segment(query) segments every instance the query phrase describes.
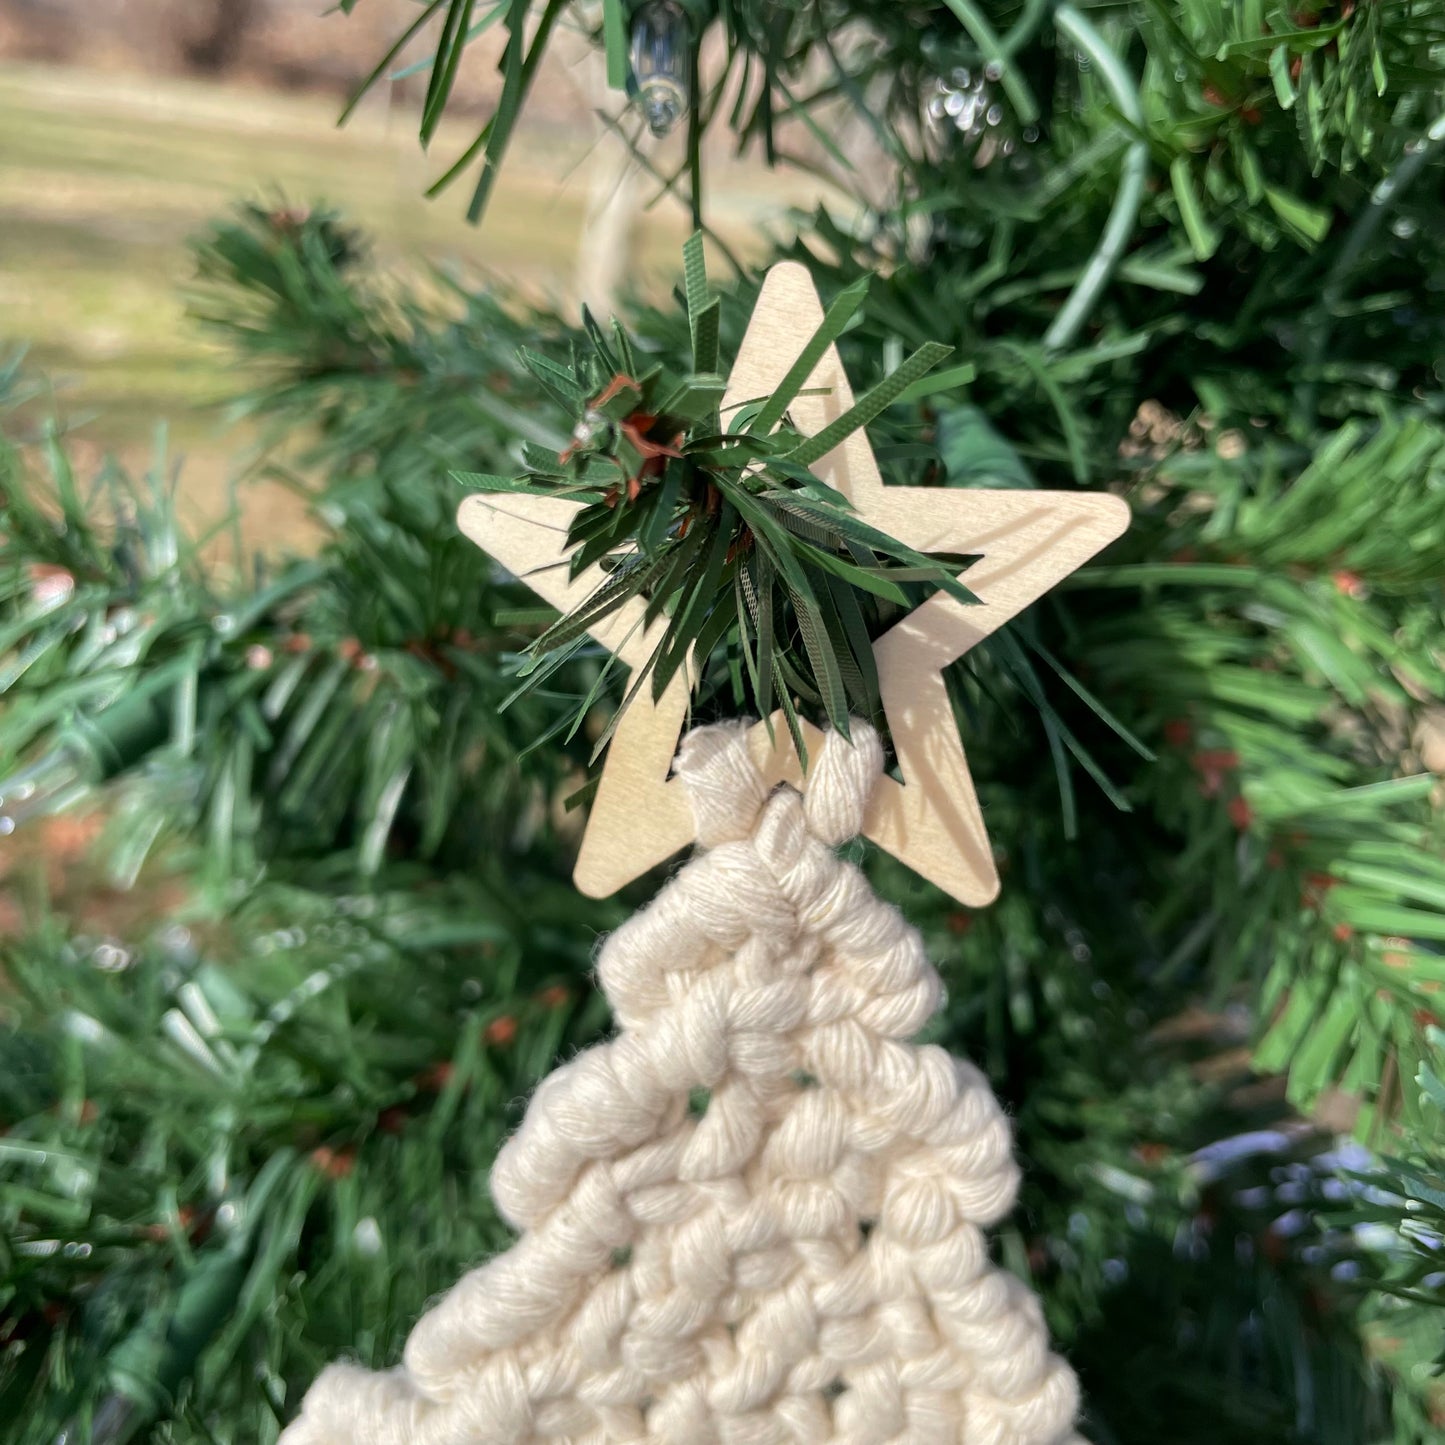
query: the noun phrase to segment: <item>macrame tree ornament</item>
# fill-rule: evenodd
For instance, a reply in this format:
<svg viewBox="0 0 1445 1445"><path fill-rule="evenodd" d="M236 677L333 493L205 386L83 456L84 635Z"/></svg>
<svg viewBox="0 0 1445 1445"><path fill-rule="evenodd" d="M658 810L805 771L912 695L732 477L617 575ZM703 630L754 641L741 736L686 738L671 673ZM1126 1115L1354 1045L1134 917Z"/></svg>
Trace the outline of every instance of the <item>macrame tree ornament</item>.
<svg viewBox="0 0 1445 1445"><path fill-rule="evenodd" d="M884 487L861 429L816 464L817 475L920 552L978 557L967 574L975 605L938 592L876 643L880 690L902 781L887 776L878 732L855 720L848 736L806 728L807 768L784 728L736 722L695 729L680 741L690 685L682 672L656 697L639 690L609 748L576 874L584 892L607 893L693 842L697 851L654 901L606 940L597 968L618 1032L546 1078L492 1171L491 1189L518 1242L461 1280L414 1328L400 1366L378 1373L336 1364L317 1380L282 1445L600 1445L634 1441L668 1445L1065 1445L1076 1440L1077 1383L1049 1346L1037 1300L1020 1280L992 1263L983 1230L1011 1209L1017 1185L1008 1124L980 1071L935 1047L910 1042L942 1005L942 989L917 932L836 849L862 832L968 904L991 899L998 882L941 670L1123 530L1128 513L1108 496ZM592 596L602 579L554 565L578 503L561 498L487 493L462 505L462 530L564 612ZM805 270L786 263L770 272L721 405L770 394L824 314ZM827 347L791 413L801 432L813 436L853 403L835 348ZM592 631L632 667L646 657L645 617L623 608Z"/></svg>

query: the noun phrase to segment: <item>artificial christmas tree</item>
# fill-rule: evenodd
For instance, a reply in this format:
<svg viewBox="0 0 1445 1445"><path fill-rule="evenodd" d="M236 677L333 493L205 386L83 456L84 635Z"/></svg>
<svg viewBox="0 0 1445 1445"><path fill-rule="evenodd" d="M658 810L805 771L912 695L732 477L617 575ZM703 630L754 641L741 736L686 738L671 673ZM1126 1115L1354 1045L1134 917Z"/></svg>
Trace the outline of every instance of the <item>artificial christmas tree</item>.
<svg viewBox="0 0 1445 1445"><path fill-rule="evenodd" d="M689 105L666 146L641 158L708 223L706 132L726 129L782 165L810 146L860 200L854 212L820 211L780 251L806 265L828 308L871 277L836 345L861 397L928 342L952 345L953 386L896 399L867 424L885 485L1122 494L1135 518L1123 542L945 672L1003 889L992 908L972 912L870 851L869 880L915 922L949 992L927 1038L977 1061L1013 1121L1024 1173L1019 1209L996 1229L996 1260L1029 1285L1084 1389L1083 1433L1104 1442L1419 1442L1439 1432L1442 847L1439 805L1442 525L1440 11L1428 0L1346 4L763 3L685 4L686 44L648 62ZM0 1416L18 1440L274 1441L327 1360L390 1368L428 1299L509 1242L484 1183L526 1091L608 1022L586 979L588 943L654 890L645 880L616 903L584 900L569 882L595 753L625 689L590 643L538 665L557 616L456 532L454 471L513 477L570 445L578 408L554 384L616 335L455 283L411 293L370 270L363 239L323 210L252 209L201 238L198 312L255 378L248 404L298 456L322 541L304 561L203 569L156 487L76 474L58 437L6 451L3 748L16 769L51 759L13 811L9 858L87 781L60 735L74 721L99 747L116 877L180 880L190 901L157 926L47 920L7 942L0 1201L5 1240ZM626 88L634 7L510 4L502 100L483 135L482 199L558 24L594 25L615 82ZM684 279L680 304L628 304L626 332L649 366L692 372L696 337ZM823 722L847 636L815 659L793 633L778 640L803 721ZM493 11L437 2L447 21L423 117L434 137L460 46ZM735 357L760 284L746 269L717 290L718 355ZM728 714L752 684L720 634L696 709ZM109 706L144 689L165 704L146 732Z"/></svg>

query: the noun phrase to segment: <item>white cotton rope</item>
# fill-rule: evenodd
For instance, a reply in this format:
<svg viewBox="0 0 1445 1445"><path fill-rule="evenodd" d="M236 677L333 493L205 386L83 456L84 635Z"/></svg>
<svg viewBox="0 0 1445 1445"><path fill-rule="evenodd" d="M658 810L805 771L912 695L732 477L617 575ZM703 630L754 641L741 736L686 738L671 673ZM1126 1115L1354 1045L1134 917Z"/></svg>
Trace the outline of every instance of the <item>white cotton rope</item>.
<svg viewBox="0 0 1445 1445"><path fill-rule="evenodd" d="M468 1274L415 1325L399 1367L379 1374L339 1363L320 1375L281 1445L592 1445L634 1441L657 1445L1076 1445L1077 1384L1069 1366L1050 1352L1038 1300L1017 1278L991 1263L982 1229L1010 1210L1018 1187L1008 1125L982 1073L937 1047L907 1042L942 1005L942 989L917 933L834 848L857 834L884 758L875 732L855 722L852 743L830 732L813 761L806 793L765 787L738 723L701 728L685 738L675 769L693 803L701 849L657 898L605 941L597 968L619 1030L544 1080L492 1171L492 1195L520 1238L510 1250Z"/></svg>

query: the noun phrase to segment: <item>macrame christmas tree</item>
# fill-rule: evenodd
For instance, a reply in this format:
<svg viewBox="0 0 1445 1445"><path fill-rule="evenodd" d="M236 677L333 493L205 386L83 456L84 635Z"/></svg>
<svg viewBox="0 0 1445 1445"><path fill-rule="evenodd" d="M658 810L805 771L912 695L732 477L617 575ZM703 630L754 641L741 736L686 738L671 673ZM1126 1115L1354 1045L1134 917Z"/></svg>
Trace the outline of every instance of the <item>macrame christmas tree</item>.
<svg viewBox="0 0 1445 1445"><path fill-rule="evenodd" d="M1054 1445L1071 1440L1078 1390L1068 1366L1050 1353L1038 1304L1024 1284L991 1262L983 1230L1012 1207L1017 1181L1007 1122L981 1073L936 1047L909 1042L940 1007L942 990L917 933L835 849L858 833L884 762L877 734L856 723L851 742L830 731L812 757L805 793L768 783L739 724L699 728L684 739L675 772L692 810L700 849L657 898L606 941L597 971L618 1023L617 1036L561 1066L542 1085L492 1173L492 1194L520 1237L511 1249L465 1277L413 1330L401 1367L380 1374L334 1365L316 1382L283 1445L499 1445L537 1441L768 1445L823 1441Z"/></svg>

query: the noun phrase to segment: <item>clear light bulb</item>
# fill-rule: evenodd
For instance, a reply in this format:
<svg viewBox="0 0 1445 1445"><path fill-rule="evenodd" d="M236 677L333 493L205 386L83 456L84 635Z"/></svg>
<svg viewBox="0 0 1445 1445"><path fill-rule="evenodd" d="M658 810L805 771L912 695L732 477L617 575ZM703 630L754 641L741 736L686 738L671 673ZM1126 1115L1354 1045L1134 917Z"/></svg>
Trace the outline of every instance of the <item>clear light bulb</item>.
<svg viewBox="0 0 1445 1445"><path fill-rule="evenodd" d="M0 840L14 833L18 827L34 817L61 812L91 789L134 766L165 745L170 735L174 679L162 668L150 684L141 684L93 715L79 715L71 719L48 750L37 761L0 781Z"/></svg>
<svg viewBox="0 0 1445 1445"><path fill-rule="evenodd" d="M639 102L652 134L660 138L669 134L689 109L692 58L690 21L679 0L648 0L634 14L631 32L631 65L638 89Z"/></svg>
<svg viewBox="0 0 1445 1445"><path fill-rule="evenodd" d="M78 1420L66 1425L55 1438L54 1445L117 1445L133 1433L132 1427L136 1422L137 1409L135 1402L118 1393L111 1393L97 1407L89 1423L89 1428L83 1428Z"/></svg>
<svg viewBox="0 0 1445 1445"><path fill-rule="evenodd" d="M72 740L67 739L60 742L33 764L0 781L0 839L14 833L17 827L35 817L61 811L97 781L94 757Z"/></svg>

